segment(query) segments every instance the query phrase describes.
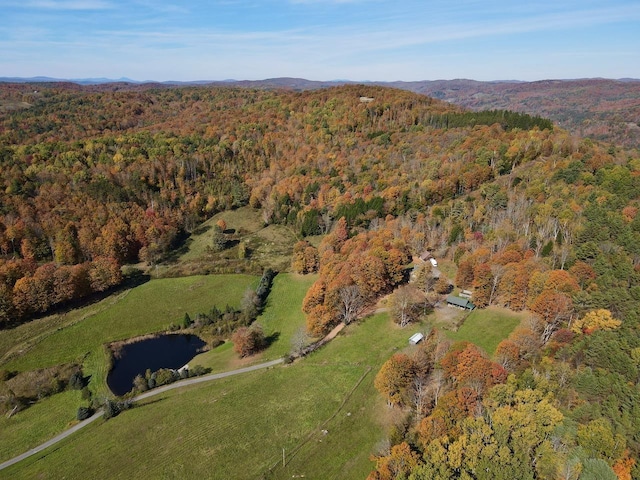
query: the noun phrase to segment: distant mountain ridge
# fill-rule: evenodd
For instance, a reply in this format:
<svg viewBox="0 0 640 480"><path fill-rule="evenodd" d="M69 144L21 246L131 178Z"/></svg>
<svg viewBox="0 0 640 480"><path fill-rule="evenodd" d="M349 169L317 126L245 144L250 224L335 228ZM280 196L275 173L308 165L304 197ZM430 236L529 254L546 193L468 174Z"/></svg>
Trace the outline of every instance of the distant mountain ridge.
<svg viewBox="0 0 640 480"><path fill-rule="evenodd" d="M313 90L355 83L393 87L429 96L473 110L504 109L546 117L575 134L632 148L640 148L640 79L627 78L619 79L589 78L585 79L553 79L529 82L516 80L480 81L465 79L422 81L405 81L383 82L378 81L354 82L347 80L317 81L291 77L282 77L259 80L233 80L211 81L207 80L187 81L138 81L127 78L113 79L101 78L63 79L41 76L32 78L14 77L0 77L0 83L38 83L49 82L74 84L93 89L118 89L172 88L179 86L233 86L263 89Z"/></svg>
<svg viewBox="0 0 640 480"><path fill-rule="evenodd" d="M427 85L455 84L460 85L509 84L532 84L544 82L573 82L596 81L631 82L640 82L640 79L630 78L611 79L598 77L577 79L552 79L532 81L516 80L518 79L482 81L466 79L405 81L358 81L343 79L320 81L294 77L277 77L259 80L239 80L235 79L215 80L171 80L161 81L148 79L144 80L139 80L123 77L117 79L104 77L72 78L66 78L43 76L34 77L0 77L0 83L17 83L68 82L84 85L96 85L114 83L187 85L226 84L252 85L259 86L276 86L307 89L321 88L349 84L369 84L385 86L396 86L403 89L410 90Z"/></svg>
<svg viewBox="0 0 640 480"><path fill-rule="evenodd" d="M95 78L69 79L44 76L38 76L34 77L0 77L0 83L47 83L52 82L56 83L63 82L69 82L81 85L94 85L123 82L132 83L144 83L124 77L117 79L103 78L105 77Z"/></svg>

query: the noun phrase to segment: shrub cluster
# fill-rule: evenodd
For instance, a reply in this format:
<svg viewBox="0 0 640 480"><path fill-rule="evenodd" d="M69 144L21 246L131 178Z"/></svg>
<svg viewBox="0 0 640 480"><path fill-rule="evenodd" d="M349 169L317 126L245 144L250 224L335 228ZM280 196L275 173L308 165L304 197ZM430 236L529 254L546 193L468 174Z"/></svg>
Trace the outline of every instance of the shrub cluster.
<svg viewBox="0 0 640 480"><path fill-rule="evenodd" d="M103 419L107 420L116 416L123 411L130 409L133 405L130 400L116 401L107 398L103 406L104 410Z"/></svg>
<svg viewBox="0 0 640 480"><path fill-rule="evenodd" d="M205 368L200 365L196 365L189 369L184 369L180 371L172 369L162 368L156 371L147 370L144 375L137 375L134 380L134 387L133 392L138 393L146 391L160 386L165 385L184 379L204 375L211 372L211 368Z"/></svg>
<svg viewBox="0 0 640 480"><path fill-rule="evenodd" d="M228 305L222 310L214 305L208 313L198 313L193 320L187 312L179 326L175 323L170 326L170 330L176 330L180 328L188 328L192 327L197 330L209 326L213 326L213 333L219 336L229 336L239 328L250 326L264 308L268 296L272 287L273 280L277 273L271 269L266 269L263 274L255 291L251 290L247 290L242 300L240 310Z"/></svg>
<svg viewBox="0 0 640 480"><path fill-rule="evenodd" d="M66 389L83 390L86 386L86 381L79 366L75 364L65 364L56 366L22 373L6 371L0 371L0 413L22 410L39 400L61 392Z"/></svg>

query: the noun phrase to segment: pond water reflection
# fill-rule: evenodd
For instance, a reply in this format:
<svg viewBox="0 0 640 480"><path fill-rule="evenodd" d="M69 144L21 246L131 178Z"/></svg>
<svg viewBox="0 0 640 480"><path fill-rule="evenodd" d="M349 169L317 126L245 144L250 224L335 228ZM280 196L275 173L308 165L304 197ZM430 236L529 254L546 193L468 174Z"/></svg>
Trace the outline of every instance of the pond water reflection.
<svg viewBox="0 0 640 480"><path fill-rule="evenodd" d="M163 368L178 369L185 365L200 352L206 344L202 339L195 335L169 334L149 338L133 343L122 345L119 349L112 369L107 376L107 383L112 392L117 395L124 395L133 388L133 380L139 374L144 375L147 369L154 371Z"/></svg>

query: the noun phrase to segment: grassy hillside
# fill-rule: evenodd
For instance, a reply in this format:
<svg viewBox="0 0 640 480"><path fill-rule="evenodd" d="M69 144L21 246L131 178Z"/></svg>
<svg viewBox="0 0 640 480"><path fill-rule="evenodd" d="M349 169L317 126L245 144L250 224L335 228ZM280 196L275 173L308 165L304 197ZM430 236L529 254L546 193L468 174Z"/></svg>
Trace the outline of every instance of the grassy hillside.
<svg viewBox="0 0 640 480"><path fill-rule="evenodd" d="M229 275L227 276L200 276L152 280L117 297L111 306L68 327L53 332L28 350L10 359L2 366L7 369L24 370L39 368L75 360L89 354L99 351L102 345L108 342L130 338L139 335L166 330L171 323L181 321L185 312L195 313L209 310L212 306L229 304L237 307L245 290L258 282L256 277L245 275Z"/></svg>
<svg viewBox="0 0 640 480"><path fill-rule="evenodd" d="M305 325L305 317L301 309L302 299L317 276L313 275L303 276L283 273L276 276L264 312L257 318L257 323L262 326L264 332L270 343L269 347L259 354L245 359L239 359L233 349L233 345L229 342L208 352L203 353L195 357L191 363L211 368L215 371L226 371L250 363L279 358L289 353L292 347L292 339Z"/></svg>
<svg viewBox="0 0 640 480"><path fill-rule="evenodd" d="M186 240L183 245L169 256L166 262L155 266L149 273L154 276L182 276L203 273L225 273L239 271L257 273L269 268L278 271L287 271L291 263L291 255L294 244L298 239L293 229L284 225L266 225L259 210L246 206L237 209L220 212L199 226ZM220 252L212 250L213 237L216 233L216 226L221 220L227 225L224 234L226 245ZM245 252L243 258L239 255L240 244L244 244Z"/></svg>
<svg viewBox="0 0 640 480"><path fill-rule="evenodd" d="M76 478L97 471L109 478L128 478L139 476L159 478L259 478L274 466L271 478L290 478L295 474L313 478L363 478L373 466L367 458L377 442L384 437L384 424L380 420L387 408L381 400L374 400L373 378L380 366L392 352L405 347L412 330L395 328L386 315L377 315L349 328L324 349L294 364L164 394L107 422L92 425L42 456L38 455L0 473L0 478L58 478L62 475ZM282 447L289 456L287 468L281 468Z"/></svg>
<svg viewBox="0 0 640 480"><path fill-rule="evenodd" d="M1 336L5 353L0 369L11 371L28 371L69 362L77 362L83 365L84 375L90 377L90 388L99 399L109 394L105 381L108 370L108 360L104 345L110 342L164 330L173 322L179 322L184 316L185 311L192 313L207 311L214 305L223 306L228 303L237 307L246 288L256 286L258 278L247 275L226 275L222 276L204 276L154 280L128 291L109 298L100 303L49 319L25 324L13 330L3 331ZM77 408L82 404L78 392L55 395L42 401L10 418L0 416L0 427L3 433L1 442L0 459L6 459L38 444L64 429L68 423L74 420Z"/></svg>
<svg viewBox="0 0 640 480"><path fill-rule="evenodd" d="M476 309L467 316L463 323L457 331L445 330L447 338L456 341L466 340L475 344L484 350L487 354L492 355L500 341L508 337L511 332L524 320L531 315L528 313L520 312L516 313L503 308L495 307L490 307L486 309Z"/></svg>
<svg viewBox="0 0 640 480"><path fill-rule="evenodd" d="M79 391L66 391L40 401L29 408L10 418L4 415L0 416L0 430L2 434L0 441L0 462L6 460L22 453L53 437L69 427L75 420L78 406L82 403Z"/></svg>

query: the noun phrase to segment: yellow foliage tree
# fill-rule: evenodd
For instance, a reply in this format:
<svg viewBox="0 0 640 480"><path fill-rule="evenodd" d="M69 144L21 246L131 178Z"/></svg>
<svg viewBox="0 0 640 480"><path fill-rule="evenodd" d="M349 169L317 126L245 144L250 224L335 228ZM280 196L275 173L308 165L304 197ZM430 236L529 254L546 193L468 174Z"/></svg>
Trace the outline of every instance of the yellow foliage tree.
<svg viewBox="0 0 640 480"><path fill-rule="evenodd" d="M573 332L577 333L586 332L591 332L595 330L615 330L621 325L621 321L614 318L609 310L605 309L599 309L588 312L583 318L576 321L571 328Z"/></svg>

